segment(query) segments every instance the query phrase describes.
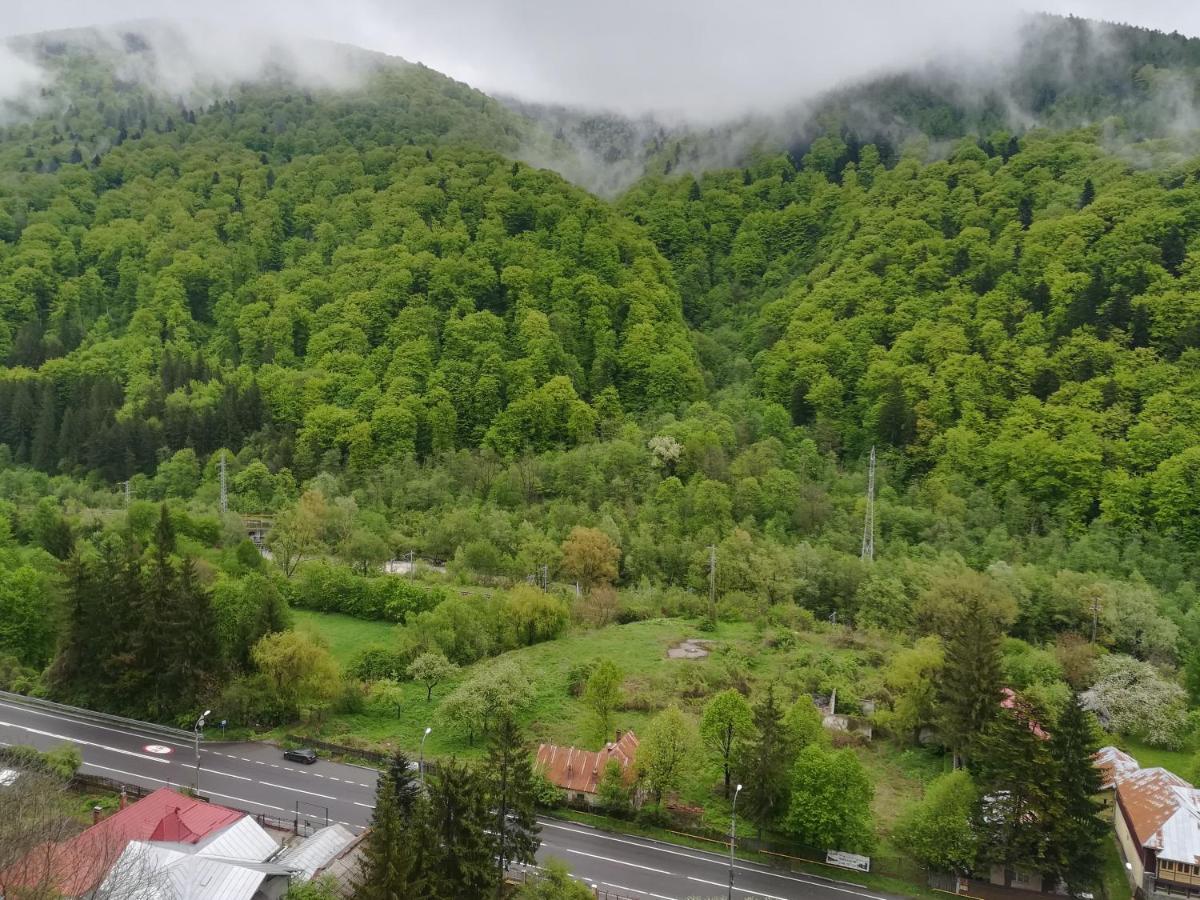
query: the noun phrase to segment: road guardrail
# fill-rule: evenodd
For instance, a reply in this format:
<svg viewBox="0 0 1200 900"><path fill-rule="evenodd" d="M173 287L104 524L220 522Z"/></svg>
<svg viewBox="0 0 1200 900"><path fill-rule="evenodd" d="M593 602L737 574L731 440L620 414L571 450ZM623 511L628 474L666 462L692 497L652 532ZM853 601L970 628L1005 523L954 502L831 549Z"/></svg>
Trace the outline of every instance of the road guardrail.
<svg viewBox="0 0 1200 900"><path fill-rule="evenodd" d="M102 724L128 731L135 731L143 734L186 743L195 740L192 732L168 726L161 725L62 704L40 698L0 691L0 700L95 724Z"/></svg>

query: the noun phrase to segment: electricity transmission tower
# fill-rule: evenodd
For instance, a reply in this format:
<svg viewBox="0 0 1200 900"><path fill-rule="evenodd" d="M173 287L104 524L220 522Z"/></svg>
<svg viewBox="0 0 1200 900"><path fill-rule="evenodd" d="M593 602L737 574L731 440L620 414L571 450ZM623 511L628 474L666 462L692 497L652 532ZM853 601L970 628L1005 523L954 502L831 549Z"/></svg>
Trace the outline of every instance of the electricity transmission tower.
<svg viewBox="0 0 1200 900"><path fill-rule="evenodd" d="M123 482L124 492L124 504L126 508L130 505L131 497L131 482L127 480Z"/></svg>
<svg viewBox="0 0 1200 900"><path fill-rule="evenodd" d="M225 454L223 450L220 457L220 494L219 507L222 514L226 513L228 505L226 473Z"/></svg>
<svg viewBox="0 0 1200 900"><path fill-rule="evenodd" d="M870 452L866 509L861 554L861 559L866 562L874 561L874 542L875 526L874 505L876 461L876 451L873 445Z"/></svg>

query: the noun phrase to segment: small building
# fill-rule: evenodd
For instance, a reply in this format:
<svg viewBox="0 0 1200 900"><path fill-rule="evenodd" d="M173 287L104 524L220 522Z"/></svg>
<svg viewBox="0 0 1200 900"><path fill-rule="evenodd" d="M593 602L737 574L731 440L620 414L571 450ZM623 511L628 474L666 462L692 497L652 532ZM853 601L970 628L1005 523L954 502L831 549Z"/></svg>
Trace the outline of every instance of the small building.
<svg viewBox="0 0 1200 900"><path fill-rule="evenodd" d="M49 895L66 898L117 896L137 900L166 897L211 898L215 900L277 900L286 892L293 873L286 867L268 862L279 853L279 843L248 815L162 788L104 818L70 839L39 846L24 859L0 873L0 896Z"/></svg>
<svg viewBox="0 0 1200 900"><path fill-rule="evenodd" d="M609 760L615 760L620 764L626 783L632 783L634 776L633 766L639 742L634 732L630 730L623 733L618 732L614 741L608 743L600 751L591 751L543 743L539 746L535 763L535 770L541 773L553 784L567 792L570 799L590 803L596 803L598 786Z"/></svg>
<svg viewBox="0 0 1200 900"><path fill-rule="evenodd" d="M1185 780L1160 766L1127 772L1115 782L1116 812L1114 819L1115 832L1132 887L1145 895L1176 896L1200 895L1200 792Z"/></svg>
<svg viewBox="0 0 1200 900"><path fill-rule="evenodd" d="M1099 749L1093 757L1095 766L1100 772L1103 790L1115 790L1116 785L1126 777L1140 769L1140 765L1135 758L1113 746L1106 746Z"/></svg>

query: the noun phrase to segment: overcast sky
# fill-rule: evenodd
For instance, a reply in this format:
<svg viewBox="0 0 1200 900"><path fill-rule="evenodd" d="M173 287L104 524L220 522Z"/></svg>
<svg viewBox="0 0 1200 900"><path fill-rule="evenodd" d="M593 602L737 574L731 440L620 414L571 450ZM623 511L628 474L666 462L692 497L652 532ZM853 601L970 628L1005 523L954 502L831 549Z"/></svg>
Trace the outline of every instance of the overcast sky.
<svg viewBox="0 0 1200 900"><path fill-rule="evenodd" d="M627 0L202 0L0 0L0 33L14 34L151 17L187 19L201 17L226 28L338 40L417 60L482 89L513 94L535 100L615 108L626 112L659 111L709 118L778 105L877 70L922 62L936 49L940 57L973 59L1003 53L1019 6L1002 9L1002 0ZM1158 0L1029 0L1025 7L1120 21L1200 35L1200 4Z"/></svg>

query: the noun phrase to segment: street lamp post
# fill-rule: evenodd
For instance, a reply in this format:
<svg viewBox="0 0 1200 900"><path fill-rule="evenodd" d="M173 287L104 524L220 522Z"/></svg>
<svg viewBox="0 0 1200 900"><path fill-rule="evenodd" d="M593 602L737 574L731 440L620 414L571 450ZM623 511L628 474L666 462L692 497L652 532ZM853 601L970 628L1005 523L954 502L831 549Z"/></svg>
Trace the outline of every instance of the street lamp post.
<svg viewBox="0 0 1200 900"><path fill-rule="evenodd" d="M211 710L206 710L197 720L194 727L195 776L193 788L198 795L199 792L200 758L199 744L201 729L203 728L206 717L211 714Z"/></svg>
<svg viewBox="0 0 1200 900"><path fill-rule="evenodd" d="M733 900L733 889L735 873L734 867L735 861L736 821L736 804L738 795L744 786L737 784L733 798L731 813L730 850L729 877L728 900Z"/></svg>
<svg viewBox="0 0 1200 900"><path fill-rule="evenodd" d="M425 740L431 732L432 728L427 726L424 731L420 743L418 769L418 774L420 779L423 780L423 749Z"/></svg>

